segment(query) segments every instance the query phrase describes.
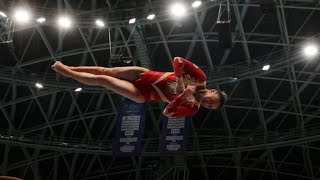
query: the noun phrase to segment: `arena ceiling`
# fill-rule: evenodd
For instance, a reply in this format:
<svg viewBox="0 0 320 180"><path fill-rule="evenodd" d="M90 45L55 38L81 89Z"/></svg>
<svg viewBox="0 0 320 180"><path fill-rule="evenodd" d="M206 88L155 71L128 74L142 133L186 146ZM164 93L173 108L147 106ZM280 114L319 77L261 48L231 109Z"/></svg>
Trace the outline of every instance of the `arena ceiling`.
<svg viewBox="0 0 320 180"><path fill-rule="evenodd" d="M0 127L1 131L0 146L0 173L32 179L106 179L110 178L145 179L201 178L206 179L279 179L283 178L298 179L318 179L320 167L320 139L318 127L320 116L319 105L320 70L319 56L308 58L303 55L303 49L308 43L319 44L319 32L320 4L319 0L274 0L275 8L261 8L269 1L255 0L230 0L230 18L232 46L228 50L219 46L219 27L217 23L220 2L223 18L227 17L226 1L204 0L198 9L189 8L185 17L178 21L167 12L171 1L150 0L136 1L114 0L69 0L45 1L25 0L17 1L1 0L0 5L1 10L9 15L17 7L27 7L33 14L33 18L43 16L48 20L44 23L14 24L13 42L1 43L0 74ZM203 109L193 118L187 152L186 156L166 157L159 157L157 146L163 117L162 111L166 104L159 103L147 103L148 110L144 139L144 151L140 157L122 158L112 156L112 140L114 133L117 109L124 99L110 91L97 87L84 86L56 74L50 67L56 59L72 66L86 65L110 67L114 66L137 65L160 71L172 71L172 59L177 56L184 57L199 65L207 74L209 87L225 90L230 97L226 105L218 111ZM61 29L54 23L59 14L69 14L74 20L74 26L66 31ZM98 28L94 23L97 18L105 19L106 27ZM125 62L119 61L119 54L133 59ZM157 17L151 21L145 18L152 11ZM131 17L137 18L136 24L127 24ZM267 64L271 66L267 72L261 69ZM35 87L35 83L42 83L43 88L39 89ZM78 87L84 88L81 92L73 92ZM192 1L182 1L190 6Z"/></svg>

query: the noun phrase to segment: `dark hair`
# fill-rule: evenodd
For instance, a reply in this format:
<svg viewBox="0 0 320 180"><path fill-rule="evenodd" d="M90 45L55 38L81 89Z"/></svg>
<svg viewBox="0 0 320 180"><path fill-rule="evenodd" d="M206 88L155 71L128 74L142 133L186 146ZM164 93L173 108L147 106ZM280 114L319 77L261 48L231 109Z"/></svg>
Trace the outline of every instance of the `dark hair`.
<svg viewBox="0 0 320 180"><path fill-rule="evenodd" d="M220 97L220 103L219 108L223 107L226 102L227 102L228 98L228 96L225 91L218 91L218 93Z"/></svg>

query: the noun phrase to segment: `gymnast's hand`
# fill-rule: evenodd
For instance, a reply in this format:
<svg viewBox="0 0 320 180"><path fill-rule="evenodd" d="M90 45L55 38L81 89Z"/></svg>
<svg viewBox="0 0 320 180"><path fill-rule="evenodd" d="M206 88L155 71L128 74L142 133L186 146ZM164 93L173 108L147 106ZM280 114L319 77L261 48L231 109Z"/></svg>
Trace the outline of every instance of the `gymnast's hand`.
<svg viewBox="0 0 320 180"><path fill-rule="evenodd" d="M189 96L194 94L196 90L196 86L187 86L187 88L182 92L181 96L184 98L188 97Z"/></svg>
<svg viewBox="0 0 320 180"><path fill-rule="evenodd" d="M185 86L182 76L178 76L180 77L176 77L176 90L175 88L176 94L180 95L178 94L180 94L185 90Z"/></svg>

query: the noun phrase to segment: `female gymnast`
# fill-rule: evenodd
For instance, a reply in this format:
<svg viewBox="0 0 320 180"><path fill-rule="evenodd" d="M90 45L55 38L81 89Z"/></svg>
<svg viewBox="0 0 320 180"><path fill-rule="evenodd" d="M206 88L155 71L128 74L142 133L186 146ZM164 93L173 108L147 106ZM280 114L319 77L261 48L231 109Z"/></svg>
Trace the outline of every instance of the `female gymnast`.
<svg viewBox="0 0 320 180"><path fill-rule="evenodd" d="M52 69L66 77L72 78L83 84L91 86L101 86L138 103L142 103L152 101L163 101L169 103L163 112L164 115L171 118L176 118L194 115L199 111L200 106L211 109L216 109L222 106L227 100L227 96L225 92L222 92L215 89L206 89L206 77L204 73L199 67L187 60L180 57L175 57L174 59L173 66L174 72L157 72L141 67L134 66L128 67L116 67L110 68L90 66L85 66L73 67L65 65L58 61L57 61L52 65Z"/></svg>

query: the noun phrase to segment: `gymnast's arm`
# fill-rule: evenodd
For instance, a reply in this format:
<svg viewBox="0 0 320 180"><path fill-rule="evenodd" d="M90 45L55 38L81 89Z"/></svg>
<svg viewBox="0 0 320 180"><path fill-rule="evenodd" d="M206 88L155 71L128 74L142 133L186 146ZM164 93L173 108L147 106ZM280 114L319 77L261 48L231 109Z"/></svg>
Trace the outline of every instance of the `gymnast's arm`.
<svg viewBox="0 0 320 180"><path fill-rule="evenodd" d="M179 57L174 57L173 68L176 76L176 80L177 84L176 91L177 94L181 94L183 92L185 85L188 85L197 86L198 89L202 89L205 88L206 80L206 76L204 72L197 66L189 61L183 58Z"/></svg>
<svg viewBox="0 0 320 180"><path fill-rule="evenodd" d="M168 104L163 112L164 115L170 118L177 118L189 116L196 114L199 110L199 104L197 101L193 102L187 100L188 95L189 96L193 96L193 94L195 91L196 87L192 86L188 86L183 92Z"/></svg>

